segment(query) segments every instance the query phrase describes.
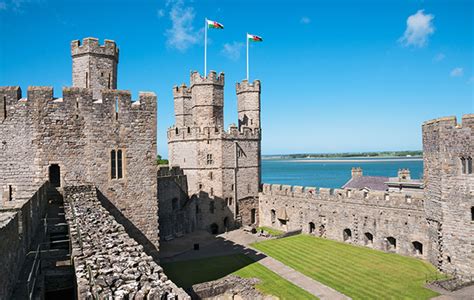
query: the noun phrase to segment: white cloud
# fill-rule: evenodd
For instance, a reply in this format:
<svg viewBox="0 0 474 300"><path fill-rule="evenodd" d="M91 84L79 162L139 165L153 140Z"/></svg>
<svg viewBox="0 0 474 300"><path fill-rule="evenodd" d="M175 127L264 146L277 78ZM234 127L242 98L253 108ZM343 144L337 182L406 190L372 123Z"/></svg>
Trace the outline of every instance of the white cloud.
<svg viewBox="0 0 474 300"><path fill-rule="evenodd" d="M309 24L311 21L312 20L308 17L305 16L300 19L300 23L305 24Z"/></svg>
<svg viewBox="0 0 474 300"><path fill-rule="evenodd" d="M244 47L244 43L235 41L231 43L225 43L221 52L222 54L232 60L238 60L240 57L242 50Z"/></svg>
<svg viewBox="0 0 474 300"><path fill-rule="evenodd" d="M193 45L199 43L201 32L194 29L193 24L195 17L195 12L193 7L185 5L183 0L177 0L175 1L169 1L166 5L170 7L169 15L171 22L171 28L167 29L165 33L167 40L167 45L178 50L183 52Z"/></svg>
<svg viewBox="0 0 474 300"><path fill-rule="evenodd" d="M432 61L439 62L445 59L445 57L446 57L444 53L439 53L432 59L434 60Z"/></svg>
<svg viewBox="0 0 474 300"><path fill-rule="evenodd" d="M423 10L419 10L414 14L409 16L406 22L407 26L403 36L398 41L404 46L424 47L428 41L428 37L434 33L435 29L433 23L434 15L430 14L425 14Z"/></svg>
<svg viewBox="0 0 474 300"><path fill-rule="evenodd" d="M454 68L450 73L450 76L453 77L459 77L463 76L463 68L459 67Z"/></svg>

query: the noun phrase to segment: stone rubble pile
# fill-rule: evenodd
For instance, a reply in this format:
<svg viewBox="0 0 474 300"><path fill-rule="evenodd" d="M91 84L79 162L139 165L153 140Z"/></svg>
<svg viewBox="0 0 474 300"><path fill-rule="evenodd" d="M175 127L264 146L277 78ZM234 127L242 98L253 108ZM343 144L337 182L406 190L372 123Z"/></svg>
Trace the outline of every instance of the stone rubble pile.
<svg viewBox="0 0 474 300"><path fill-rule="evenodd" d="M124 227L116 221L114 217L103 207L97 197L96 190L94 186L76 186L64 188L66 218L70 226L72 249L72 254L76 274L79 299L175 299L190 298L186 294L169 280L160 266L153 261L152 257L147 255L139 244L127 234Z"/></svg>

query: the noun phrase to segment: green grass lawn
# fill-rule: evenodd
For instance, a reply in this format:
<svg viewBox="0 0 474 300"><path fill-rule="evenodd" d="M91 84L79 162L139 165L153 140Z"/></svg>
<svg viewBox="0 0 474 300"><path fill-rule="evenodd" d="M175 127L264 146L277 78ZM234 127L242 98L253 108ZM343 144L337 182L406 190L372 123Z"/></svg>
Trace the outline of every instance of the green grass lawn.
<svg viewBox="0 0 474 300"><path fill-rule="evenodd" d="M310 277L347 295L354 299L428 299L439 294L423 287L426 276L432 277L437 275L442 276L432 265L421 260L383 252L306 235L299 235L291 237L275 240L264 241L251 245L255 248Z"/></svg>
<svg viewBox="0 0 474 300"><path fill-rule="evenodd" d="M279 230L268 227L259 227L258 226L257 231L263 230L272 235L273 236L279 236L284 234L284 232Z"/></svg>
<svg viewBox="0 0 474 300"><path fill-rule="evenodd" d="M248 278L256 278L260 279L260 283L255 286L261 293L274 295L282 299L316 299L315 297L304 290L294 285L268 269L242 254L235 255L223 256L194 260L184 261L172 263L166 263L162 265L167 276L180 287L186 288L195 284L218 279L232 273L241 277Z"/></svg>

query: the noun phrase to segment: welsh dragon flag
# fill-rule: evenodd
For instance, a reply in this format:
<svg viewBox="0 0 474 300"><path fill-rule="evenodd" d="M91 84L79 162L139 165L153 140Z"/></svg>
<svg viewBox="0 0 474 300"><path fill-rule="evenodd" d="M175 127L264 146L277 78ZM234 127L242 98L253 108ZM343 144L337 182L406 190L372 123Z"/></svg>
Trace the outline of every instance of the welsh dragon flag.
<svg viewBox="0 0 474 300"><path fill-rule="evenodd" d="M263 40L260 36L249 34L247 34L247 39L252 42L262 42Z"/></svg>
<svg viewBox="0 0 474 300"><path fill-rule="evenodd" d="M220 23L215 21L209 20L205 20L207 21L207 25L209 29L224 29L224 26Z"/></svg>

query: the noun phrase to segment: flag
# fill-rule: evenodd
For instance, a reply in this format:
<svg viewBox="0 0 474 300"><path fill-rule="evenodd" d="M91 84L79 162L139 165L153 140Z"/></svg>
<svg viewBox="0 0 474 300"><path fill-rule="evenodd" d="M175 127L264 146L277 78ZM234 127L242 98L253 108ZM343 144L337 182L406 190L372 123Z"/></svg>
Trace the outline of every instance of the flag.
<svg viewBox="0 0 474 300"><path fill-rule="evenodd" d="M264 40L259 36L255 35L247 34L247 39L252 42L261 42Z"/></svg>
<svg viewBox="0 0 474 300"><path fill-rule="evenodd" d="M209 29L224 29L224 26L220 23L215 21L209 20L205 20L207 21L207 25Z"/></svg>

